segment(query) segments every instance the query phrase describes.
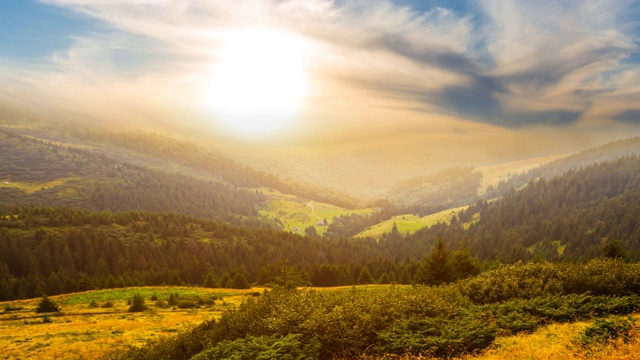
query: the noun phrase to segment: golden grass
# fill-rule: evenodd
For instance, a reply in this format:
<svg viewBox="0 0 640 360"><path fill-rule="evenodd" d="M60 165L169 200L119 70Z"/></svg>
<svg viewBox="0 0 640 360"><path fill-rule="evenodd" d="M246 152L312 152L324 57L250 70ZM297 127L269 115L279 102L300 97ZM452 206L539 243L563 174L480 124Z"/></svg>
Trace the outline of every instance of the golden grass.
<svg viewBox="0 0 640 360"><path fill-rule="evenodd" d="M567 324L552 324L542 328L531 334L522 334L504 337L498 337L493 345L488 349L477 354L467 355L455 358L459 360L520 360L524 359L531 360L574 360L579 359L600 360L613 359L640 360L640 326L636 326L630 333L630 341L625 343L623 339L617 339L604 344L588 346L584 346L575 341L578 336L590 323L585 321ZM370 355L361 355L360 360L420 360L431 359L430 357L411 355L386 355L382 356ZM640 319L640 315L635 315L635 319Z"/></svg>
<svg viewBox="0 0 640 360"><path fill-rule="evenodd" d="M42 315L34 312L39 299L33 299L0 303L0 310L7 304L24 309L0 314L0 359L95 359L114 350L144 344L147 340L163 336L168 336L209 319L219 317L226 308L236 306L253 292L261 292L262 289L241 290L221 289L200 289L196 291L204 298L208 295L222 296L222 300L216 300L213 306L185 310L170 308L164 309L153 307L154 302L146 299L150 310L140 313L130 313L125 300L114 301L114 308L89 307L89 302L97 296L108 297L109 291L90 292L50 297L61 305L62 314L50 316L52 323L42 323ZM153 287L125 289L131 294L145 290L157 293L160 299L170 292L187 291L186 288ZM79 303L78 299L87 299ZM124 292L123 288L115 291ZM118 293L115 298L122 296Z"/></svg>

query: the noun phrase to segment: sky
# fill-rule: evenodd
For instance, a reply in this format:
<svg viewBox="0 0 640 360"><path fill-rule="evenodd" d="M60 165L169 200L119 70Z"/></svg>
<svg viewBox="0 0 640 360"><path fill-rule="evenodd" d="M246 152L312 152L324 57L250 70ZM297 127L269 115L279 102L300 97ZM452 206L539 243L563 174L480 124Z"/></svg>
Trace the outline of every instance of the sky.
<svg viewBox="0 0 640 360"><path fill-rule="evenodd" d="M594 144L600 136L609 138L637 134L640 127L640 0L548 0L532 1L498 0L360 0L4 0L0 5L0 106L38 111L41 117L54 113L92 121L172 127L244 141L301 144L390 144L391 148L420 144L465 142L472 147L499 141L517 149L525 139L536 139L534 146L551 146L562 142Z"/></svg>

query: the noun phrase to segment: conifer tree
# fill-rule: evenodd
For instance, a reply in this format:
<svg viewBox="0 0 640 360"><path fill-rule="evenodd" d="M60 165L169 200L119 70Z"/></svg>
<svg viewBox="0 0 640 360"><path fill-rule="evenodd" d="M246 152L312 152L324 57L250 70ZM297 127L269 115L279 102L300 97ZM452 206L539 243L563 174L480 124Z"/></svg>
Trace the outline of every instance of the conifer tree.
<svg viewBox="0 0 640 360"><path fill-rule="evenodd" d="M371 273L368 266L366 265L362 267L358 277L357 282L359 284L372 284L376 283L376 282Z"/></svg>
<svg viewBox="0 0 640 360"><path fill-rule="evenodd" d="M60 307L45 294L40 301L36 309L36 313L41 313L58 312L60 311Z"/></svg>
<svg viewBox="0 0 640 360"><path fill-rule="evenodd" d="M210 288L219 288L220 284L218 280L212 272L208 272L204 279L203 283L203 287Z"/></svg>

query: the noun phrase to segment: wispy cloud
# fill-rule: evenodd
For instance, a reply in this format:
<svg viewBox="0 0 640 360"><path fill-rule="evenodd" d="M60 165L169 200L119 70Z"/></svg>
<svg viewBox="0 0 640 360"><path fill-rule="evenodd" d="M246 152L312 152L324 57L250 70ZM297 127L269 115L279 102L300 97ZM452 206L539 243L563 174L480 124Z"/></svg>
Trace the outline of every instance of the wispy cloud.
<svg viewBox="0 0 640 360"><path fill-rule="evenodd" d="M437 7L422 11L383 0L332 1L328 0L229 0L214 1L157 0L41 0L45 4L67 9L107 25L93 33L78 34L73 48L57 50L47 61L16 72L18 65L6 60L2 77L14 93L24 92L40 99L50 99L51 105L63 103L89 113L110 101L143 117L165 116L185 113L197 118L198 108L189 102L196 98L208 68L217 61L221 44L220 32L229 27L273 27L297 33L309 42L310 68L319 84L308 100L309 121L327 115L350 119L375 118L377 109L384 107L387 115L397 111L415 113L412 124L422 115L425 120L454 118L507 128L521 128L534 125L602 124L608 121L629 123L629 114L634 115L640 98L640 79L637 63L625 61L638 52L639 16L640 3L636 0L484 1L475 2L466 10Z"/></svg>

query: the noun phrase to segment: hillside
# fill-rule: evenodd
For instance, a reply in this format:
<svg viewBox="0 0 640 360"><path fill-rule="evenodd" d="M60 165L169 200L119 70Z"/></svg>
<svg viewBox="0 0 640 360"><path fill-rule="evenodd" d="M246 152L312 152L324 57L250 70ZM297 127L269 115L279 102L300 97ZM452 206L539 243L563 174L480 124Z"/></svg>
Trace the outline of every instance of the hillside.
<svg viewBox="0 0 640 360"><path fill-rule="evenodd" d="M373 226L359 233L354 237L371 237L379 239L385 234L389 234L393 231L394 223L398 233L403 235L408 234L412 234L423 228L433 226L440 223L445 224L450 224L452 219L458 215L458 213L468 208L468 206L461 206L463 207L454 208L442 211L421 217L411 214L406 214L394 216L390 219Z"/></svg>
<svg viewBox="0 0 640 360"><path fill-rule="evenodd" d="M399 232L383 236L379 239L306 236L269 229L239 227L215 221L181 215L140 212L119 213L78 211L66 208L1 207L0 264L3 294L7 299L35 296L41 288L52 294L114 286L114 282L127 285L203 284L208 272L225 284L234 279L244 284L267 284L278 271L278 260L287 261L301 272L300 284L330 286L380 282L427 283L447 282L461 277L456 270L464 267L466 275L478 270L470 255L489 265L494 261L560 260L585 261L606 254L637 260L640 256L640 210L638 199L640 192L640 157L633 156L595 165L548 180L541 179L494 202L479 202L451 217L407 236ZM435 276L424 262L431 256L440 237L451 251L441 248L444 259L438 269L443 273Z"/></svg>
<svg viewBox="0 0 640 360"><path fill-rule="evenodd" d="M374 358L419 355L438 358L448 358L485 350L504 337L533 332L551 324L592 321L576 339L584 349L597 350L600 344L619 337L628 338L637 332L637 318L625 317L640 309L638 265L608 260L596 260L581 265L528 264L502 267L450 286L436 287L381 287L364 290L356 288L332 291L272 289L259 298L246 302L236 310L224 313L218 321L206 321L192 330L172 338L162 339L131 350L111 354L108 359L215 359L235 357L244 358L281 358L296 357L318 359ZM611 278L603 279L603 271L612 274Z"/></svg>
<svg viewBox="0 0 640 360"><path fill-rule="evenodd" d="M117 211L139 210L152 211L169 211L205 217L239 221L248 217L257 218L257 208L265 202L265 197L254 191L240 189L225 183L147 168L118 161L96 151L60 145L33 139L2 130L0 134L0 150L4 156L0 168L0 203L17 205L26 204L73 207L96 210Z"/></svg>
<svg viewBox="0 0 640 360"><path fill-rule="evenodd" d="M583 261L600 255L603 246L613 241L618 241L630 259L640 260L640 231L638 197L640 190L640 157L629 156L614 161L599 163L577 170L571 170L561 176L530 181L525 187L518 191L513 190L500 199L493 202L480 201L463 212L449 226L437 226L417 231L408 241L434 241L439 235L449 240L452 247L470 247L472 253L482 259L495 259L508 262L533 259ZM480 219L467 228L463 225L475 216Z"/></svg>
<svg viewBox="0 0 640 360"><path fill-rule="evenodd" d="M640 154L640 137L634 137L608 143L581 151L577 153L559 158L532 169L526 171L516 172L512 173L508 178L502 178L496 185L495 181L487 185L485 198L503 194L511 187L519 188L527 183L532 179L542 178L550 178L561 175L570 170L577 170L601 162L612 161L627 156Z"/></svg>
<svg viewBox="0 0 640 360"><path fill-rule="evenodd" d="M271 188L284 193L308 198L312 200L328 202L343 207L352 208L357 206L358 200L325 187L319 187L289 178L283 179L273 172L260 171L232 159L213 149L207 148L192 141L141 130L116 130L106 127L85 125L81 126L71 123L62 123L55 127L39 123L18 123L11 126L0 126L0 130L25 137L63 146L90 150L122 163L188 176L210 181L221 182L240 188L255 188L262 187Z"/></svg>
<svg viewBox="0 0 640 360"><path fill-rule="evenodd" d="M286 194L264 188L260 188L260 193L265 196L267 205L260 208L259 214L268 220L273 222L277 227L284 231L290 231L296 233L323 236L327 229L328 225L332 223L336 217L355 215L368 215L375 211L375 209L361 209L351 210L327 203L315 202L298 196Z"/></svg>
<svg viewBox="0 0 640 360"><path fill-rule="evenodd" d="M429 176L413 178L406 180L397 184L389 190L388 197L413 212L418 213L423 216L438 210L444 210L450 208L467 205L475 202L478 198L478 190L483 175L472 168L449 168Z"/></svg>

